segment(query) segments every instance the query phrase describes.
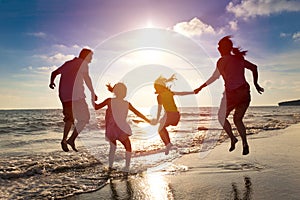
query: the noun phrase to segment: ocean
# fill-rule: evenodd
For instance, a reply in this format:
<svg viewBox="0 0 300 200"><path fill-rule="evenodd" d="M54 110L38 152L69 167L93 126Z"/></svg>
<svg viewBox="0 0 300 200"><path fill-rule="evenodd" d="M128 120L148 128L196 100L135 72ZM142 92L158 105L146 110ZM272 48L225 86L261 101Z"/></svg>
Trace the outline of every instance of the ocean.
<svg viewBox="0 0 300 200"><path fill-rule="evenodd" d="M105 110L91 111L91 120L77 140L78 151L62 152L60 145L63 130L62 109L42 109L40 110L0 110L0 199L62 199L76 194L88 192L100 189L107 184L107 165L109 145L104 136L105 126L104 118ZM164 146L157 133L157 126L151 126L141 121L130 112L128 119L134 133L130 138L132 143L133 155L131 162L131 173L136 173L154 170L162 168L183 155L191 153L200 153L213 151L215 146L228 138L217 121L217 108L211 107L202 107L200 108L180 108L181 120L177 126L168 128L174 147L166 157L164 153ZM270 137L273 132L268 130L284 129L293 124L300 122L300 106L270 106L268 107L250 107L245 115L244 122L247 128L247 134L259 134L263 131L269 131ZM125 151L122 145L118 143L114 166L119 172L123 168ZM115 178L124 176L121 172L112 174ZM143 113L151 118L149 112L145 109ZM232 115L228 118L232 124ZM235 128L233 133L237 134Z"/></svg>

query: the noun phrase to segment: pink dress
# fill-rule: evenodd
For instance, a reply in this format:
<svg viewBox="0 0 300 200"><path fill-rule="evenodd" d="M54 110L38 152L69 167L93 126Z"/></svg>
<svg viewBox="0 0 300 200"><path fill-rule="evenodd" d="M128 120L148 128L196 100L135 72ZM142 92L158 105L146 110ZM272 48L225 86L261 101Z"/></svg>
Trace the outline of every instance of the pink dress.
<svg viewBox="0 0 300 200"><path fill-rule="evenodd" d="M115 140L123 141L129 137L132 133L131 129L126 119L127 119L128 112L129 106L129 102L126 101L121 99L111 98L110 99L107 110L106 111L105 119L106 123L106 130L105 137L106 135L106 140L113 142L117 141Z"/></svg>

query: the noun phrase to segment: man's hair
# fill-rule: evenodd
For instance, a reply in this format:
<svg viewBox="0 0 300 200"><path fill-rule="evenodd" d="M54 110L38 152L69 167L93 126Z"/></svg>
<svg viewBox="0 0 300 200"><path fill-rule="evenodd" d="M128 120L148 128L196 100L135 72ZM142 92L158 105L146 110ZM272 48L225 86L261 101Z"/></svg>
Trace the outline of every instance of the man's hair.
<svg viewBox="0 0 300 200"><path fill-rule="evenodd" d="M79 58L85 59L86 57L87 56L91 53L93 53L92 50L84 48L85 49L82 49L79 55Z"/></svg>

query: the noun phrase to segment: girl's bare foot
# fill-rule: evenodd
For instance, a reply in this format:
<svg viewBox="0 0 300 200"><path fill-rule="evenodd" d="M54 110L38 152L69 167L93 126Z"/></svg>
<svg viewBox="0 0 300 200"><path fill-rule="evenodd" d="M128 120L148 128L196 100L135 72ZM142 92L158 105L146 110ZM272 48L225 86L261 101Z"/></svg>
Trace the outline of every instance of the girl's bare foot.
<svg viewBox="0 0 300 200"><path fill-rule="evenodd" d="M170 150L173 145L174 144L170 143L166 145L165 154L166 155L168 155Z"/></svg>

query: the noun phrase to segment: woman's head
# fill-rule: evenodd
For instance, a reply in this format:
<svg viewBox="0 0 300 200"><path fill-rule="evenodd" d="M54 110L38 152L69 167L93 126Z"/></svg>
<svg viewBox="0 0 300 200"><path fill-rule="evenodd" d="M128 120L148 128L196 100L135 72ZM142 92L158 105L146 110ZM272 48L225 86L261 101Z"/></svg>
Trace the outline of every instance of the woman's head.
<svg viewBox="0 0 300 200"><path fill-rule="evenodd" d="M235 55L240 57L242 58L246 55L247 51L241 51L239 47L233 47L233 43L231 39L232 36L229 35L224 37L218 42L218 49L219 51L222 56L225 55L231 54L231 52Z"/></svg>
<svg viewBox="0 0 300 200"><path fill-rule="evenodd" d="M115 94L116 97L121 98L125 98L127 93L127 88L125 84L123 83L118 83L113 86L113 87L109 84L106 85L109 91Z"/></svg>
<svg viewBox="0 0 300 200"><path fill-rule="evenodd" d="M231 54L229 53L231 52L233 48L233 44L230 38L232 37L230 36L226 36L222 38L218 43L218 49L221 55Z"/></svg>
<svg viewBox="0 0 300 200"><path fill-rule="evenodd" d="M166 78L162 76L160 76L156 79L154 83L154 87L156 91L156 93L158 93L162 92L166 90L169 90L169 87L167 87L167 82L171 82L175 80L176 78L174 73L169 79Z"/></svg>

